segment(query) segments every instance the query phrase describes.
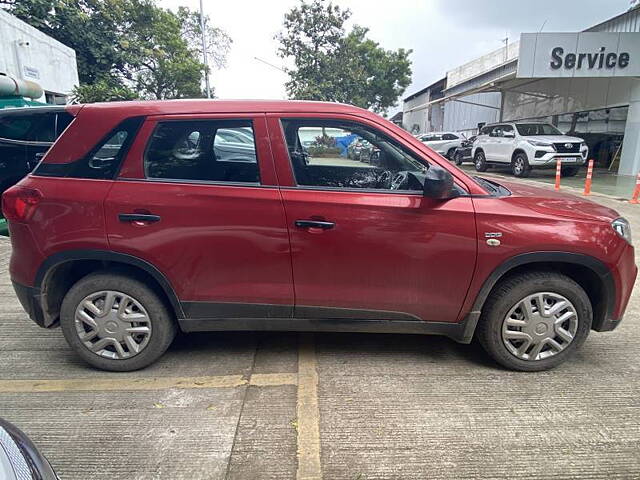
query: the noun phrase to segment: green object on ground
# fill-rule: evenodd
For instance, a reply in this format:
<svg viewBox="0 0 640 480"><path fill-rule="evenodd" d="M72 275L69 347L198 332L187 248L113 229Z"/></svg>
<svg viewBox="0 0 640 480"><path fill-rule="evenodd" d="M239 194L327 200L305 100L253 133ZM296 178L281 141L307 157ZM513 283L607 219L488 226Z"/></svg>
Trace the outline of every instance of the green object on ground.
<svg viewBox="0 0 640 480"><path fill-rule="evenodd" d="M7 236L9 236L8 225L6 219L0 217L0 235Z"/></svg>

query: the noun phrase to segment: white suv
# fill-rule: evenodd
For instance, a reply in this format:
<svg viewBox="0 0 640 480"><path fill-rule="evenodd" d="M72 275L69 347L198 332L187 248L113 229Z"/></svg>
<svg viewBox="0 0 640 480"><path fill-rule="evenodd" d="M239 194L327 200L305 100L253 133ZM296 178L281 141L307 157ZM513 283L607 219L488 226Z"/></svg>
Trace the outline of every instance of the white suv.
<svg viewBox="0 0 640 480"><path fill-rule="evenodd" d="M472 154L477 172L483 172L491 165L510 165L513 173L517 177L527 177L532 168L555 168L557 159L562 159L562 176L573 176L586 161L588 153L588 148L585 142L580 138L565 135L552 125L543 123L536 123L516 122L495 124L483 127L473 145Z"/></svg>
<svg viewBox="0 0 640 480"><path fill-rule="evenodd" d="M416 138L434 150L441 155L452 161L456 148L461 147L461 144L466 138L460 134L451 132L430 132L423 134L417 135Z"/></svg>

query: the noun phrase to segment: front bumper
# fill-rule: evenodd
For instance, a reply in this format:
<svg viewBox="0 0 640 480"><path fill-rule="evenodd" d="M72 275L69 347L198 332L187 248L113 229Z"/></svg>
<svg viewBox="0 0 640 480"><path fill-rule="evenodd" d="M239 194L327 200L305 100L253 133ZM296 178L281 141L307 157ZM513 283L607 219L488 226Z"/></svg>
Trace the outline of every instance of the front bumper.
<svg viewBox="0 0 640 480"><path fill-rule="evenodd" d="M627 244L624 249L620 257L608 276L610 281L604 282L608 300L604 316L599 319L595 319L594 323L592 327L595 331L602 332L614 330L622 321L635 284L638 271L635 261L635 252L633 246Z"/></svg>
<svg viewBox="0 0 640 480"><path fill-rule="evenodd" d="M559 154L554 152L550 152L539 158L529 158L529 165L541 168L555 168L559 159L563 165L572 166L581 166L585 164L586 158L581 153L567 154Z"/></svg>
<svg viewBox="0 0 640 480"><path fill-rule="evenodd" d="M41 306L41 294L39 289L22 285L12 280L14 290L23 308L32 320L39 326L45 328L53 326L52 324L47 324Z"/></svg>

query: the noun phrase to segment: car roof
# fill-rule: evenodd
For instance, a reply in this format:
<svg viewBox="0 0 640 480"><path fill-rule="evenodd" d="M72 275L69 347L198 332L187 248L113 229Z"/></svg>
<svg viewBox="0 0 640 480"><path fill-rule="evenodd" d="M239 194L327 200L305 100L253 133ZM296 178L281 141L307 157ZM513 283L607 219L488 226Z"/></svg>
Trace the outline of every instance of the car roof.
<svg viewBox="0 0 640 480"><path fill-rule="evenodd" d="M377 116L364 109L350 105L330 102L286 100L229 100L207 99L182 99L180 100L132 101L84 104L81 109L92 109L107 110L133 116L137 115L211 113L250 113L263 112L286 113L307 113L311 112L324 113L349 113L364 116Z"/></svg>

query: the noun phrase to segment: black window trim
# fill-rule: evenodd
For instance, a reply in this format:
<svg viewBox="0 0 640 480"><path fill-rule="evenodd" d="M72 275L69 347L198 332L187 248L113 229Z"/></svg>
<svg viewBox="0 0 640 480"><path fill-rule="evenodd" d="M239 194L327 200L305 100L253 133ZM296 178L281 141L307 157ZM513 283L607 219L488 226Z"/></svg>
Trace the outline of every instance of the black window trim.
<svg viewBox="0 0 640 480"><path fill-rule="evenodd" d="M307 121L321 121L353 123L359 124L354 120L345 120L316 117L292 117L280 116L279 121L282 139L286 148L287 156L289 163L289 167L296 185L292 186L280 186L281 189L288 189L317 191L367 193L403 195L413 195L423 197L423 192L418 190L392 190L346 187L335 187L304 185L298 184L287 142L283 121L293 121L298 120ZM375 129L391 143L406 153L407 148L399 144L396 140L391 138L386 134L377 129ZM458 196L470 196L466 187L460 185L454 180L454 185L465 193ZM430 163L418 156L417 160L426 164L430 168ZM413 157L417 156L415 151L409 150ZM360 123L360 125L367 126L367 125Z"/></svg>
<svg viewBox="0 0 640 480"><path fill-rule="evenodd" d="M240 187L251 187L255 188L264 187L279 187L272 185L266 185L262 183L263 179L260 170L261 166L257 148L254 122L253 118L239 118L218 117L214 118L206 118L162 119L154 120L156 124L148 138L145 147L142 158L142 167L144 178L136 179L119 178L119 180L135 180L156 183L186 184L197 185L227 186ZM231 182L215 180L201 180L183 179L165 178L149 177L146 166L146 157L151 144L151 140L161 123L211 122L209 121L250 121L252 132L254 139L254 148L256 156L256 164L258 168L259 182Z"/></svg>

